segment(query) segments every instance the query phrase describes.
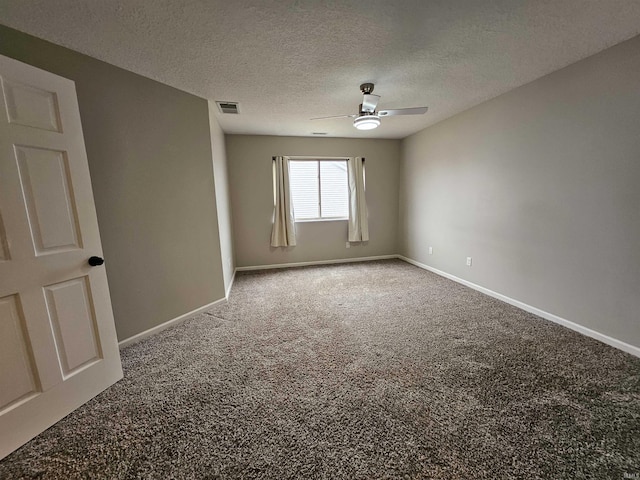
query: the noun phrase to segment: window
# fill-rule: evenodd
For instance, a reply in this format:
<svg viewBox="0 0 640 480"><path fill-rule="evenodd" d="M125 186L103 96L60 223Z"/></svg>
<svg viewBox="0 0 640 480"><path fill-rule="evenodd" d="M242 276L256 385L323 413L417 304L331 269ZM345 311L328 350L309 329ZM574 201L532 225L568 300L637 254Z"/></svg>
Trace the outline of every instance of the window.
<svg viewBox="0 0 640 480"><path fill-rule="evenodd" d="M291 159L289 164L290 182L290 188L296 221L301 221L331 219L331 220L348 219L349 215L349 209L347 164L346 160L295 160Z"/></svg>

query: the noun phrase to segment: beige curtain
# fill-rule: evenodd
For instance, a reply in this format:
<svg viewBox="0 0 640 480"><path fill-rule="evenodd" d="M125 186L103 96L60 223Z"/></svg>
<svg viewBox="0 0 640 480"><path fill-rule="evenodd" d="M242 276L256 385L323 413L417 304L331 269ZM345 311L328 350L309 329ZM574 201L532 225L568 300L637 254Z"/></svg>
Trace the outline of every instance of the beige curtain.
<svg viewBox="0 0 640 480"><path fill-rule="evenodd" d="M289 166L288 157L273 157L274 177L274 187L275 201L271 241L271 246L278 247L295 246L296 242L294 212L292 200L290 195L289 176Z"/></svg>
<svg viewBox="0 0 640 480"><path fill-rule="evenodd" d="M364 174L364 158L360 157L351 157L348 161L349 197L349 207L348 240L351 242L363 242L369 240L368 221L368 216L365 193Z"/></svg>

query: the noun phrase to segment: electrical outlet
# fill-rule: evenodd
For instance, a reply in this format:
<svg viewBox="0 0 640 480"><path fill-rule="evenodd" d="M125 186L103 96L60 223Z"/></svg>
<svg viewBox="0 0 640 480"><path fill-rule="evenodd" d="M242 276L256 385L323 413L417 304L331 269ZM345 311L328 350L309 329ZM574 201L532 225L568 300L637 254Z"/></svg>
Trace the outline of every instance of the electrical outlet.
<svg viewBox="0 0 640 480"><path fill-rule="evenodd" d="M471 265L472 267L472 257L467 257L466 260L466 265L470 267Z"/></svg>
<svg viewBox="0 0 640 480"><path fill-rule="evenodd" d="M350 242L347 241L346 244L346 248L350 248L351 244L350 246Z"/></svg>
<svg viewBox="0 0 640 480"><path fill-rule="evenodd" d="M433 247L429 246L428 251L429 255L432 255L433 253Z"/></svg>

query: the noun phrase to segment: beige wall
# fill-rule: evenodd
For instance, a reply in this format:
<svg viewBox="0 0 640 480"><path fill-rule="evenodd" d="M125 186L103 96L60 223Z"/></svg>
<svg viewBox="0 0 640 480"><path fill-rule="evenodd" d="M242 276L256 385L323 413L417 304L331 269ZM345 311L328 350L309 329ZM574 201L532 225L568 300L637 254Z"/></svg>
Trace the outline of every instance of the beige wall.
<svg viewBox="0 0 640 480"><path fill-rule="evenodd" d="M387 140L227 135L227 153L229 161L229 174L233 212L234 237L237 266L252 266L396 254L396 235L398 204L398 182L399 140ZM272 159L273 155L362 156L366 158L366 191L369 214L370 241L365 245L346 248L347 234L347 221L297 223L297 246L284 249L270 247L271 226L273 209Z"/></svg>
<svg viewBox="0 0 640 480"><path fill-rule="evenodd" d="M0 26L0 53L73 80L76 84L84 133L118 336L122 340L223 297L224 291L215 201L211 144L207 101L72 51Z"/></svg>
<svg viewBox="0 0 640 480"><path fill-rule="evenodd" d="M627 343L640 347L640 36L542 78L404 139L400 180L400 252L406 256ZM473 267L465 267L465 257L473 256ZM433 246L433 255L428 254L428 246Z"/></svg>
<svg viewBox="0 0 640 480"><path fill-rule="evenodd" d="M224 134L215 116L217 109L215 102L208 102L214 174L215 183L218 226L220 241L220 249L225 291L230 289L235 267L235 257L233 249L233 241L231 205L229 187L227 161Z"/></svg>

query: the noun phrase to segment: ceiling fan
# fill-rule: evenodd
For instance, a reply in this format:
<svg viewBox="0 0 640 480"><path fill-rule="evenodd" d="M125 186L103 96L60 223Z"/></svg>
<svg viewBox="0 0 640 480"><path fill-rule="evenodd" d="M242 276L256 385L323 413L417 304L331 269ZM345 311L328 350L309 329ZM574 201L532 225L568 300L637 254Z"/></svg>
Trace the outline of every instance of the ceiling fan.
<svg viewBox="0 0 640 480"><path fill-rule="evenodd" d="M312 118L311 120L317 120L337 118L355 118L353 125L360 130L370 130L378 127L381 122L380 117L399 115L415 115L427 113L428 107L419 107L398 109L376 110L380 97L381 96L372 94L374 87L374 83L363 83L359 86L363 94L363 100L359 107L359 113L357 114Z"/></svg>

